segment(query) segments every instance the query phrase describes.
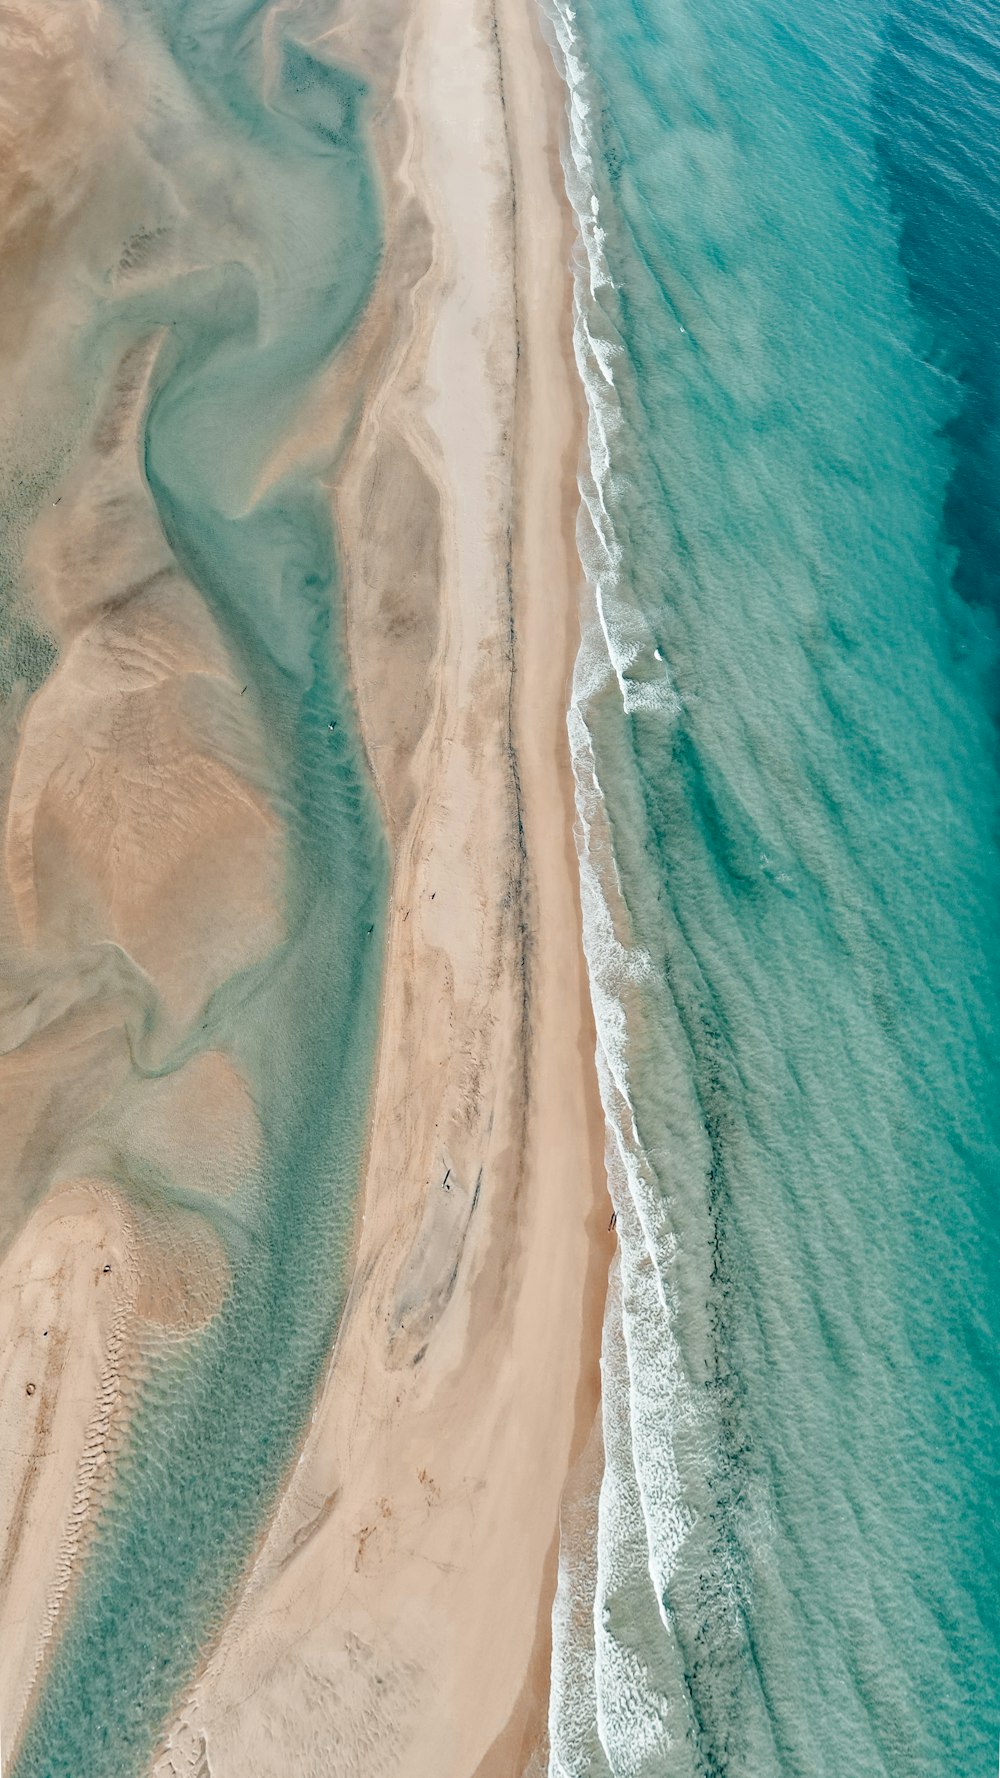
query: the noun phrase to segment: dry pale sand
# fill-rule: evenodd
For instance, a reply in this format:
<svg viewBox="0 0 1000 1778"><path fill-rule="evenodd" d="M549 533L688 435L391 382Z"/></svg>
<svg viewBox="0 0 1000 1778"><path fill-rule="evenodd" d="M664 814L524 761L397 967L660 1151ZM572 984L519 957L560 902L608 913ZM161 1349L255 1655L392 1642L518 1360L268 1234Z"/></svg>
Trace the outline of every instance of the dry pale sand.
<svg viewBox="0 0 1000 1778"><path fill-rule="evenodd" d="M570 354L569 225L558 158L563 98L529 0L371 0L342 9L324 44L371 82L386 209L386 262L365 322L272 466L313 451L321 463L363 394L363 408L330 489L342 541L349 646L358 711L394 850L392 909L369 1154L348 1308L315 1415L241 1596L156 1757L155 1778L503 1777L542 1769L560 1500L597 1410L599 1332L610 1249L591 1018L582 955L565 715L576 636L578 567L573 540L581 406ZM61 508L36 530L31 569L60 663L21 721L9 761L1 915L17 965L0 1047L0 1083L20 1145L10 1162L0 1290L4 1409L14 1457L0 1467L0 1722L16 1726L83 1546L126 1403L139 1327L193 1324L213 1308L213 1254L177 1248L153 1268L98 1153L72 1136L126 1081L129 1009L155 1007L160 1042L179 1029L209 982L275 943L280 839L268 810L266 748L200 604L147 533L135 482L134 430L147 362L127 363ZM253 1154L255 1120L241 1080L211 1054L176 1087L144 1091L129 1113L149 1152L195 1183L200 1159L185 1147L191 1129L215 1130L206 1164L215 1190ZM61 165L53 180L70 220L90 188ZM197 873L199 929L182 920L179 871ZM112 580L149 590L119 607L91 590ZM92 539L83 572L70 572L62 539ZM152 790L135 760L164 761ZM71 973L84 939L90 975ZM84 27L56 5L67 36ZM115 847L99 842L112 807Z"/></svg>
<svg viewBox="0 0 1000 1778"><path fill-rule="evenodd" d="M594 1043L582 957L565 719L576 627L578 565L573 540L580 410L569 352L571 243L558 159L562 99L530 0L417 0L405 13L396 74L385 20L386 85L377 121L388 207L388 253L381 291L356 348L368 397L358 439L335 491L349 591L349 642L362 724L396 849L392 917L370 1156L349 1309L304 1449L239 1607L170 1736L156 1775L210 1771L214 1778L364 1777L502 1778L542 1768L560 1497L597 1408L599 1328L608 1260L602 1129L593 1070ZM348 20L330 47L362 57Z"/></svg>

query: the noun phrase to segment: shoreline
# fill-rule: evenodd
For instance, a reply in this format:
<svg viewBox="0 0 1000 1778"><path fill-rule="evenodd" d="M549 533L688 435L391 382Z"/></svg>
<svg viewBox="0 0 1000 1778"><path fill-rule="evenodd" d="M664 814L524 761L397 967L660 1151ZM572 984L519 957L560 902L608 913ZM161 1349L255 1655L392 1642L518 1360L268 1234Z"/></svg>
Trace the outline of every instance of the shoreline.
<svg viewBox="0 0 1000 1778"><path fill-rule="evenodd" d="M531 0L504 0L471 20L448 0L426 0L399 31L398 76L387 56L373 124L386 198L386 257L378 292L358 335L330 376L363 390L364 408L335 492L344 566L347 638L359 717L395 855L367 1169L358 1202L353 1278L331 1365L301 1449L239 1602L160 1751L157 1778L209 1757L213 1778L307 1770L310 1747L337 1753L337 1771L488 1778L542 1769L560 1498L599 1409L599 1353L608 1264L604 1132L582 932L566 712L578 637L577 474L586 416L571 345L573 223L558 158L566 97ZM350 61L355 20L347 19L326 40L330 54Z"/></svg>

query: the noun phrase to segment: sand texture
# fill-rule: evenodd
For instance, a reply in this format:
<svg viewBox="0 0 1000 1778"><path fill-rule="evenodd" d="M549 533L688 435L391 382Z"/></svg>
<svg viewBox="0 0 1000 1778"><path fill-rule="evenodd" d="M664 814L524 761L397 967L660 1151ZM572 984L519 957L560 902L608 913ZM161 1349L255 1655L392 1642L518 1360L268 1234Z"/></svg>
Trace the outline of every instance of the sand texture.
<svg viewBox="0 0 1000 1778"><path fill-rule="evenodd" d="M607 1257L601 1126L592 1073L593 1039L582 959L564 716L575 635L577 565L572 534L579 418L568 351L570 243L558 163L559 95L529 6L472 9L456 0L434 0L407 11L397 75L379 121L390 215L386 275L358 349L368 351L366 410L335 500L346 553L351 657L363 730L394 840L395 870L378 1080L354 1283L334 1362L294 1476L234 1619L172 1732L156 1773L347 1774L498 1778L541 1767L560 1493L596 1410L596 1359Z"/></svg>
<svg viewBox="0 0 1000 1778"><path fill-rule="evenodd" d="M315 5L302 14L317 52L359 71L369 86L384 213L385 255L362 323L273 452L261 490L303 458L333 464L323 473L339 538L349 664L359 724L391 848L392 882L377 1065L347 1309L311 1420L242 1589L157 1751L151 1778L501 1778L544 1769L549 1639L561 1496L597 1412L600 1326L610 1250L593 1033L582 949L565 714L577 635L576 474L582 420L570 344L570 232L558 155L563 100L530 0L379 0L343 9L331 30ZM0 1481L0 1709L6 1742L22 1718L79 1563L149 1341L202 1325L225 1290L225 1268L196 1221L163 1230L116 1189L115 1130L190 1190L225 1195L260 1143L253 1099L232 1060L210 1049L176 1076L134 1078L136 1043L151 1062L177 1040L210 991L282 942L282 840L269 773L268 734L209 615L149 516L134 441L157 341L125 358L71 470L34 522L25 552L40 630L54 642L55 666L9 719L1 913L10 956L0 1009L0 1090L9 1137L0 1164L0 1391L8 1434ZM86 168L72 169L72 115L64 155L34 216L7 210L40 289L54 282L49 260L88 198ZM59 60L26 10L17 50L48 58L35 101L44 134ZM53 6L69 65L106 66L73 36L104 25ZM67 78L70 109L92 103L109 149L109 98ZM32 354L29 321L1 349L23 367Z"/></svg>

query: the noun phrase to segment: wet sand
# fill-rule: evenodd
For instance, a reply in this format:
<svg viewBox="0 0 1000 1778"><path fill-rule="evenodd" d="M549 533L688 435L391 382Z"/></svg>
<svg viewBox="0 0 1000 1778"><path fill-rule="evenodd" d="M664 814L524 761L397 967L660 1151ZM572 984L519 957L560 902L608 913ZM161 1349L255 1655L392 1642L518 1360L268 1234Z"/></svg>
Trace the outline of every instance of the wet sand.
<svg viewBox="0 0 1000 1778"><path fill-rule="evenodd" d="M347 9L324 36L317 6L307 14L321 50L369 79L387 217L384 268L363 324L272 463L327 454L361 390L361 414L328 485L341 543L348 648L360 724L393 850L392 900L376 1085L348 1308L312 1422L239 1601L163 1742L154 1773L267 1778L318 1773L494 1778L542 1770L560 1497L598 1408L600 1327L610 1247L591 1016L582 953L565 714L577 637L576 472L583 422L570 341L570 229L558 157L563 99L530 0L472 7L455 0ZM76 863L66 880L90 884L111 938L155 985L165 1029L179 1029L211 970L222 976L275 941L277 846L266 803L266 743L188 589L150 558L152 610L129 610L142 638L107 636L89 608L22 730L6 832L12 924L37 939L50 867L32 854L37 801L62 779L50 756L72 697L90 698L85 720L108 735L109 781L121 784L122 706L129 670L168 688L142 700L142 720L161 726L123 744L177 763L152 816L141 787L115 827L135 848ZM3 1263L13 1291L4 1356L19 1459L0 1476L6 1566L0 1566L0 1619L24 1644L0 1671L0 1711L16 1722L98 1490L126 1393L115 1356L137 1317L169 1327L178 1297L146 1283L138 1233L83 1152L57 1200L46 1196ZM142 1102L148 1141L195 1177L184 1143L193 1126L216 1128L215 1189L255 1145L253 1109L218 1056L183 1087L191 1103ZM170 914L171 874L146 880L165 807L199 859L200 905L219 912L192 941ZM95 1092L106 1094L121 1026L98 983L74 1044L96 1045ZM38 1322L87 1332L49 1372L46 1419L26 1389ZM193 671L213 711L191 756L171 682ZM212 1256L199 1253L174 1269L201 1284L186 1321L212 1312ZM110 430L126 482L134 381ZM54 811L57 844L86 849L88 827ZM95 692L94 648L113 654L115 698ZM64 946L91 912L74 908L55 927ZM35 556L59 566L58 536L41 529Z"/></svg>
<svg viewBox="0 0 1000 1778"><path fill-rule="evenodd" d="M137 1211L120 1188L123 1154L169 1176L182 1191L226 1194L256 1161L255 1110L231 1061L210 1049L169 1081L140 1080L134 1063L162 1054L217 984L280 937L280 839L271 807L265 742L203 602L172 561L143 484L137 439L156 337L113 365L95 411L82 403L72 355L106 266L125 284L135 271L121 243L161 202L133 135L143 96L142 74L107 9L20 3L0 20L0 309L0 454L4 491L0 752L0 1119L0 1385L5 1431L0 1463L0 1731L6 1767L80 1565L121 1437L147 1342L198 1328L217 1310L227 1282L224 1258L196 1215Z"/></svg>
<svg viewBox="0 0 1000 1778"><path fill-rule="evenodd" d="M393 903L370 1155L350 1303L331 1370L294 1475L231 1625L173 1730L156 1777L196 1770L206 1754L212 1775L311 1773L495 1778L543 1769L551 1602L555 1582L560 1495L597 1409L600 1322L609 1255L601 1122L582 952L565 717L577 633L576 476L581 417L570 347L569 233L558 158L562 97L528 0L472 9L453 0L423 0L405 19L398 82L377 118L389 212L386 274L357 353L366 358L368 402L350 460L335 489L349 603L348 638L362 726L395 847Z"/></svg>

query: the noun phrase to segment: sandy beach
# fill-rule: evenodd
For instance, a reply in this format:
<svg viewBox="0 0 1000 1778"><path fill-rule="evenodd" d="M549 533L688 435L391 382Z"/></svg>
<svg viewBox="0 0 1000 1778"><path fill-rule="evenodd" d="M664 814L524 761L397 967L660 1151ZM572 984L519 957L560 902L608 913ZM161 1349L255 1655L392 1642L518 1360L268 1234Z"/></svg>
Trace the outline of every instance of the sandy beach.
<svg viewBox="0 0 1000 1778"><path fill-rule="evenodd" d="M232 1621L168 1737L156 1777L204 1770L215 1777L317 1773L496 1778L543 1770L551 1604L556 1573L560 1495L597 1410L600 1325L609 1252L601 1122L580 928L565 715L577 631L576 470L582 420L570 350L570 233L558 157L562 97L530 0L471 8L454 0L423 0L385 28L386 87L375 122L388 210L386 270L355 352L367 404L348 462L333 491L345 558L349 647L363 732L394 845L392 912L372 1131L352 1289L334 1360L296 1468ZM348 21L329 46L348 57L360 23Z"/></svg>
<svg viewBox="0 0 1000 1778"><path fill-rule="evenodd" d="M391 905L376 1077L347 1308L312 1420L239 1597L155 1756L154 1777L505 1778L544 1770L550 1628L562 1495L598 1409L600 1327L611 1246L590 1006L582 953L565 714L577 637L576 474L583 418L570 341L572 231L558 161L564 99L531 0L389 2L342 11L332 32L313 6L309 38L368 83L384 209L385 259L364 321L276 452L267 479L346 440L327 482L341 550L346 643L360 725L392 849ZM267 812L266 742L205 618L146 517L134 446L150 353L127 365L110 395L100 440L32 540L34 580L62 649L59 667L27 708L9 764L4 921L20 943L58 961L93 917L109 950L100 980L28 1020L15 993L1 1081L31 1156L52 1079L77 1071L80 1112L124 1089L128 1007L155 1004L161 1050L197 1006L206 984L275 941L276 843ZM36 1207L22 1164L3 1266L4 1405L13 1455L0 1472L0 1715L5 1753L26 1715L113 1460L146 1331L199 1325L224 1287L213 1253L138 1225L84 1141ZM138 1100L147 1142L195 1190L200 1166L222 1192L257 1143L255 1115L239 1077L214 1052ZM80 798L143 779L135 749L171 763L117 812L113 855L80 818ZM201 926L183 926L177 860L156 850L164 807L198 877ZM67 765L72 709L102 764L85 777ZM150 586L121 620L105 608L109 578ZM206 691L195 746L176 689L192 674ZM90 883L85 911L48 890L60 858L66 883ZM83 525L94 540L90 569L70 574L68 550Z"/></svg>

